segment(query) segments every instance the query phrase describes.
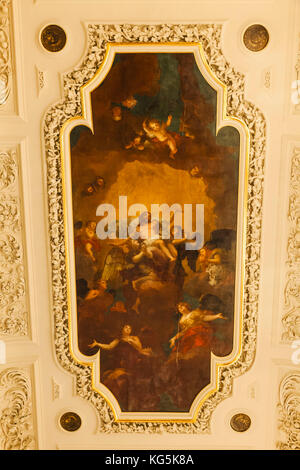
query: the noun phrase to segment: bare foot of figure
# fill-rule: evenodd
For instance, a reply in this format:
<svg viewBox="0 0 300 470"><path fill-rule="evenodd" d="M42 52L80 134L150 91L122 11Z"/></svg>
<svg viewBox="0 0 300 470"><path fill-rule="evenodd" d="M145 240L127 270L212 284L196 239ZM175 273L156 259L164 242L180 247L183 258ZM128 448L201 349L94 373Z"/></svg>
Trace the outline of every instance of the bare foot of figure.
<svg viewBox="0 0 300 470"><path fill-rule="evenodd" d="M139 296L136 300L135 304L132 306L132 310L136 312L139 316L140 312L139 310L140 302Z"/></svg>

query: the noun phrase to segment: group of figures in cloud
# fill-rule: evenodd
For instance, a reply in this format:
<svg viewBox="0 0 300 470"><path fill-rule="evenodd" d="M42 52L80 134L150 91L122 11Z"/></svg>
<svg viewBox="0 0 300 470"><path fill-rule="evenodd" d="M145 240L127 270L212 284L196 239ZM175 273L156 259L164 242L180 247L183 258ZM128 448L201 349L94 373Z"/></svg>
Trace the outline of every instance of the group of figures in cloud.
<svg viewBox="0 0 300 470"><path fill-rule="evenodd" d="M230 353L232 346L234 267L234 233L226 229L213 232L210 240L196 253L185 250L184 240L157 240L152 244L147 240L110 240L111 247L107 253L103 266L99 266L97 259L102 243L95 234L95 223L89 221L84 228L77 222L77 234L75 239L77 270L79 348L84 354L91 355L101 348L101 380L116 396L124 411L160 411L170 406L175 410L187 411L198 392L210 381L210 351L220 356ZM189 386L187 391L186 384L188 379ZM145 218L141 216L141 225Z"/></svg>

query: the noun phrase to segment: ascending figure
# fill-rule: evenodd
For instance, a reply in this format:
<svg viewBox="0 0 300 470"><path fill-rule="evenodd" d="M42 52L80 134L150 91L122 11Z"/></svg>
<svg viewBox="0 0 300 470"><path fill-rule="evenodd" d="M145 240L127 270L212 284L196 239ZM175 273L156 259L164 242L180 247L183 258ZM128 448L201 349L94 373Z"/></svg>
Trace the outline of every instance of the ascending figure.
<svg viewBox="0 0 300 470"><path fill-rule="evenodd" d="M149 218L148 222L141 220L141 222L139 230L142 236L142 241L141 246L142 250L149 258L153 258L158 249L162 254L167 257L169 261L175 261L177 254L177 252L174 246L167 240L161 239L161 232L159 222L155 220L151 220L151 215L149 214Z"/></svg>
<svg viewBox="0 0 300 470"><path fill-rule="evenodd" d="M175 247L171 243L166 240L160 239L147 239L142 241L142 250L145 252L148 257L153 258L153 257L157 251L155 250L160 250L168 259L168 260L173 262L176 260L177 252Z"/></svg>
<svg viewBox="0 0 300 470"><path fill-rule="evenodd" d="M177 152L177 147L175 139L167 129L170 125L172 120L172 116L170 114L166 122L161 123L156 119L150 119L147 124L146 119L143 123L143 128L148 137L155 141L163 143L169 146L170 152L169 156L174 159L174 156Z"/></svg>

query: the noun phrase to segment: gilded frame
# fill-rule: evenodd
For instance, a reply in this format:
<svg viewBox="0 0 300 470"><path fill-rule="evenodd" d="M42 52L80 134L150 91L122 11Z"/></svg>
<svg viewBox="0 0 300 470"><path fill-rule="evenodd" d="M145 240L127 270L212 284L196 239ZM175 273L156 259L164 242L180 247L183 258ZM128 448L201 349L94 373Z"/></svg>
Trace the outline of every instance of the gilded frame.
<svg viewBox="0 0 300 470"><path fill-rule="evenodd" d="M64 85L65 99L49 109L45 116L44 127L45 148L47 161L49 218L49 226L52 261L53 301L56 354L61 365L77 377L76 383L77 393L94 404L99 412L99 431L116 432L128 431L143 432L208 432L211 412L220 401L230 395L233 378L248 370L254 360L256 341L256 319L258 304L259 269L263 165L265 146L265 121L259 109L244 100L243 91L244 82L243 76L232 69L222 55L220 48L222 25L105 25L88 25L89 47L85 60L79 67L64 76ZM139 419L117 416L115 407L108 405L95 389L97 384L89 366L83 361L76 361L69 344L70 318L70 282L68 264L68 239L72 233L66 233L66 227L73 224L66 224L66 211L64 154L61 162L61 149L65 147L64 132L72 121L86 117L83 92L107 56L107 43L114 43L114 47L137 42L165 45L198 47L207 66L213 73L223 90L223 102L221 119L235 121L245 130L246 153L249 158L249 172L246 164L246 173L248 180L244 185L243 227L243 239L239 249L245 254L244 261L241 268L244 284L242 293L243 305L241 309L240 335L241 339L239 350L234 359L217 366L218 374L217 386L197 404L191 417L180 420L147 418L143 416ZM246 195L248 191L248 201L246 206Z"/></svg>

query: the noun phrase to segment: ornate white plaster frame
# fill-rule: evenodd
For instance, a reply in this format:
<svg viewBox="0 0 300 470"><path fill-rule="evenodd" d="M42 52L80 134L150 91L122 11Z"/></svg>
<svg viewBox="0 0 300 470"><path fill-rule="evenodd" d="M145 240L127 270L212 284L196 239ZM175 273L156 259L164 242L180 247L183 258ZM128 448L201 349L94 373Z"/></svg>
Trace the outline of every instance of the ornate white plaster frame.
<svg viewBox="0 0 300 470"><path fill-rule="evenodd" d="M247 371L253 362L256 348L256 322L259 288L263 174L265 147L265 120L259 109L244 99L244 77L235 71L226 61L221 51L220 44L222 25L218 24L188 25L114 25L88 24L88 51L82 64L71 72L66 74L63 81L64 99L50 108L46 114L44 124L44 135L48 172L49 229L52 259L53 305L55 320L55 346L58 359L62 366L76 376L76 393L93 403L99 412L99 431L114 432L186 432L191 433L208 432L211 413L219 402L231 394L233 378ZM227 86L227 114L245 122L249 130L250 136L247 219L244 296L244 303L242 323L242 348L238 360L232 364L221 366L218 388L201 406L194 423L150 422L117 422L107 402L92 388L91 368L83 364L77 364L69 350L67 277L66 270L63 196L60 151L60 137L62 128L68 119L83 115L80 88L93 77L104 59L107 43L140 43L138 42L167 43L201 43L208 65L218 79ZM67 237L73 236L71 227ZM68 219L68 227L73 226Z"/></svg>

